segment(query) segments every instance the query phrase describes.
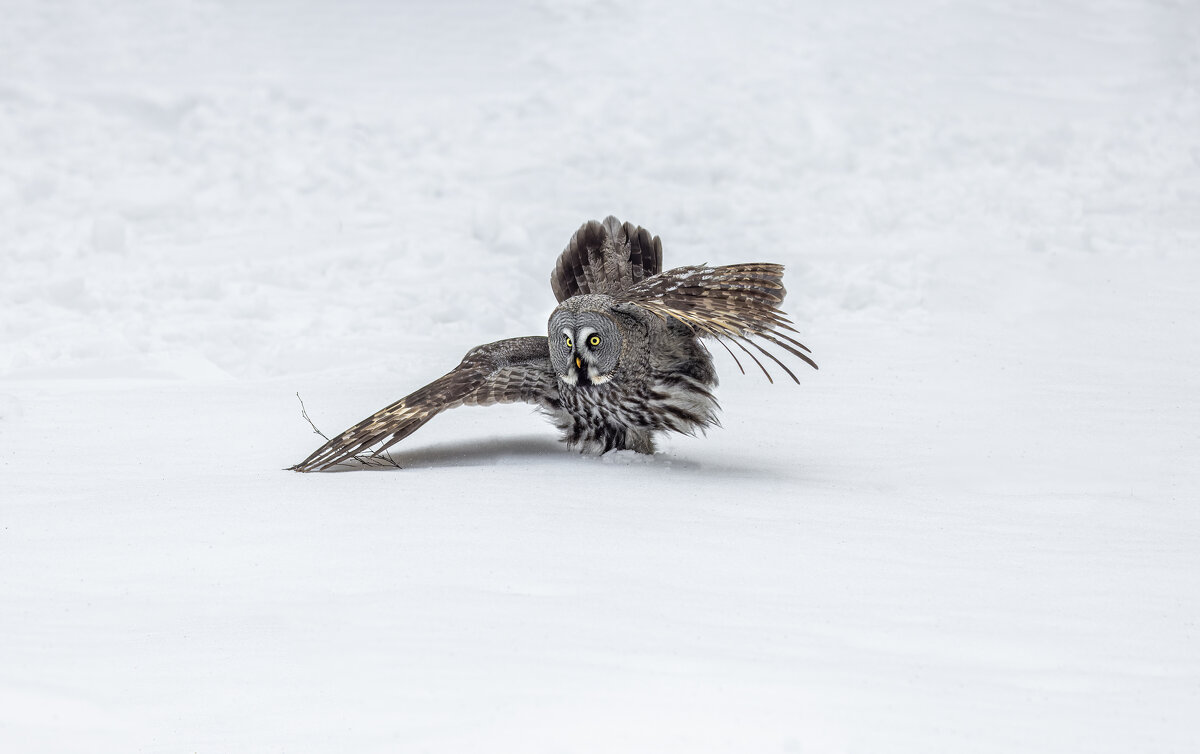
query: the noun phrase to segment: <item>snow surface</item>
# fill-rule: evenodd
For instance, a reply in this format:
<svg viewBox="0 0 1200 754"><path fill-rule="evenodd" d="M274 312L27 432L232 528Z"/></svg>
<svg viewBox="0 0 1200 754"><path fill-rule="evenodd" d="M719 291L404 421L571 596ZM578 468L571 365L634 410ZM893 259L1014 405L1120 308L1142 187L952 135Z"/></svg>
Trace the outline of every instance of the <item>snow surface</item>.
<svg viewBox="0 0 1200 754"><path fill-rule="evenodd" d="M1200 749L1200 166L1200 5L1161 1L794 2L546 0L519 3L9 2L0 25L0 715L0 751L1038 752L1180 752ZM653 459L575 457L542 419L523 406L454 410L397 447L401 470L302 475L282 472L320 444L300 417L297 390L320 428L332 434L450 368L474 344L545 331L553 259L580 222L614 213L662 235L668 264L785 262L791 311L822 369L774 386L721 358L724 427L703 438L671 438Z"/></svg>

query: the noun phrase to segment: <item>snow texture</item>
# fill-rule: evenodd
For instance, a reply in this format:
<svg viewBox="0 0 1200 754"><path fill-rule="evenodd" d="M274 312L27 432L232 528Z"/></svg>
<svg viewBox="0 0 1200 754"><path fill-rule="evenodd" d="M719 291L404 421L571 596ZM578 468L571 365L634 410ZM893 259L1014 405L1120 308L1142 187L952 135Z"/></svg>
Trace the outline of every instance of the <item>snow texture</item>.
<svg viewBox="0 0 1200 754"><path fill-rule="evenodd" d="M808 2L537 0L509 4L188 0L9 3L0 24L0 752L256 751L783 752L1182 752L1200 749L1200 71L1200 5L1147 0ZM318 426L331 435L451 368L470 347L502 337L542 333L554 301L547 279L555 257L581 222L613 213L662 235L667 266L765 261L787 264L788 309L822 367L797 386L742 374L718 348L724 426L701 438L671 437L654 458L573 456L526 406L453 410L395 448L401 469L306 475L282 472L321 443L299 416L298 390Z"/></svg>

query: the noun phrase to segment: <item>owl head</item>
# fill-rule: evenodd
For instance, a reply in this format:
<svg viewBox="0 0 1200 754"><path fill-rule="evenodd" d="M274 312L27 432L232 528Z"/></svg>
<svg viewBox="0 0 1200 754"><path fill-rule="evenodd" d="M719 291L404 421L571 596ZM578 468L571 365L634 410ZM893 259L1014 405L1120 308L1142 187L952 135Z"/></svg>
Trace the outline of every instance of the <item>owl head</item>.
<svg viewBox="0 0 1200 754"><path fill-rule="evenodd" d="M622 330L615 318L610 297L598 295L581 295L566 300L552 313L548 325L549 350L552 364L560 380L573 387L590 387L603 385L611 380L619 364L623 342Z"/></svg>

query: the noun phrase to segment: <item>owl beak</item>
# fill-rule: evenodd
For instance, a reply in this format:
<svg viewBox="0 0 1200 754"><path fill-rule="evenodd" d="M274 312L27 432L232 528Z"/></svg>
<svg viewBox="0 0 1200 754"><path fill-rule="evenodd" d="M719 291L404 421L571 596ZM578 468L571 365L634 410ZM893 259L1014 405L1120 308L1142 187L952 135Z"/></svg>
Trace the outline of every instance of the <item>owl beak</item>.
<svg viewBox="0 0 1200 754"><path fill-rule="evenodd" d="M582 362L580 356L576 355L575 359L576 363L577 369L581 369L582 367Z"/></svg>

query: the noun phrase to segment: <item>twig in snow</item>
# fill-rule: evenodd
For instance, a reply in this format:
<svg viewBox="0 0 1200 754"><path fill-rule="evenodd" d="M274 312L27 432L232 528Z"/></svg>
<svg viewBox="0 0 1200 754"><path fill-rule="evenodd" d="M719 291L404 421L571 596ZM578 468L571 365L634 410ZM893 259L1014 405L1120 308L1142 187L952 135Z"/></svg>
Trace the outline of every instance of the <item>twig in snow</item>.
<svg viewBox="0 0 1200 754"><path fill-rule="evenodd" d="M351 458L368 467L379 467L390 466L398 469L402 468L394 458L390 455L390 451L384 451L382 457L378 454L357 454ZM314 432L329 442L330 438L318 428L307 413L305 405L297 390L296 395L301 407L301 415L308 423Z"/></svg>
<svg viewBox="0 0 1200 754"><path fill-rule="evenodd" d="M301 406L302 412L302 416L309 424L315 433L322 437L327 441L329 441L329 437L318 429L307 413L306 408L297 390L296 395Z"/></svg>

